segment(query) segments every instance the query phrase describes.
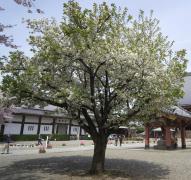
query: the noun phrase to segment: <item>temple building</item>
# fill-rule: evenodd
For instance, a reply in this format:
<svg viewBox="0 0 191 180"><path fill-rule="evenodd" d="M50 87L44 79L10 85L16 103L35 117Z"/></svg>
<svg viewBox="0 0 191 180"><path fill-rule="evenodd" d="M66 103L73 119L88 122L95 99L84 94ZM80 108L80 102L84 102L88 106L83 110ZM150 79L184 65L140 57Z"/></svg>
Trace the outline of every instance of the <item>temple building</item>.
<svg viewBox="0 0 191 180"><path fill-rule="evenodd" d="M13 110L13 114L11 118L12 119L7 119L3 125L1 125L1 132L2 134L23 135L46 134L57 134L78 135L84 135L85 133L83 129L78 125L78 123L71 118L66 115L66 113L60 113L56 111L52 108L52 110L43 109L15 108Z"/></svg>

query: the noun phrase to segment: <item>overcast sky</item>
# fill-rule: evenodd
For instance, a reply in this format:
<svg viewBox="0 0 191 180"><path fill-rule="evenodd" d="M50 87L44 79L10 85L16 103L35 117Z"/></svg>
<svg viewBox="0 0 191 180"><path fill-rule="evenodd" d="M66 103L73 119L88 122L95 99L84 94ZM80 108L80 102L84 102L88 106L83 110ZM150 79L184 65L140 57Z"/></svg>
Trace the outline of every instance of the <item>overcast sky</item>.
<svg viewBox="0 0 191 180"><path fill-rule="evenodd" d="M175 40L174 50L185 49L187 50L187 57L190 61L191 51L191 1L189 0L155 0L105 0L106 2L111 3L115 3L117 6L126 7L129 9L129 13L136 18L140 9L144 10L146 15L149 15L150 10L154 10L154 17L160 20L160 26L163 34L168 36L170 40ZM19 49L24 51L28 55L30 55L29 47L26 40L28 33L27 29L25 28L25 24L22 24L22 18L28 19L48 17L53 17L57 19L57 21L61 21L62 17L63 2L68 2L65 0L36 0L36 7L41 8L45 13L44 15L32 14L28 14L26 9L22 7L18 6L11 0L0 0L0 5L7 10L0 12L0 22L6 24L11 24L16 26L6 31L8 35L12 35L16 44L21 47ZM95 1L93 0L78 0L82 7L87 8L91 8L92 2L100 3L104 1L100 0ZM0 46L0 56L7 55L10 50L11 49ZM191 71L191 63L189 60L188 71Z"/></svg>

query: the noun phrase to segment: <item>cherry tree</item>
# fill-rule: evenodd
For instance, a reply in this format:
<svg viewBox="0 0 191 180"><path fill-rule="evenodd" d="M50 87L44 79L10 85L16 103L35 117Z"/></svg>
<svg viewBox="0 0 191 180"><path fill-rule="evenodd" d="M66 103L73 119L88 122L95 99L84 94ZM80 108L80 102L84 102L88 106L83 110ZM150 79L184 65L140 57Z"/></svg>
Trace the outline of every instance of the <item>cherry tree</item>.
<svg viewBox="0 0 191 180"><path fill-rule="evenodd" d="M103 3L99 5L95 3L91 9L82 9L78 3L74 1L70 1L64 4L64 10L63 21L59 24L54 20L48 20L48 19L29 21L27 25L31 32L28 40L31 46L31 50L34 54L33 57L27 57L24 53L19 51L11 52L9 56L4 59L4 65L2 68L3 79L1 88L3 92L11 97L16 96L18 105L24 104L26 105L37 104L44 105L49 104L57 106L67 110L72 117L77 120L82 128L91 135L95 145L93 158L90 172L94 174L104 172L105 155L108 137L112 133L121 125L125 125L128 121L133 120L148 121L163 109L175 104L177 99L183 95L181 88L183 84L183 78L186 67L185 50L174 52L172 50L173 43L169 41L160 31L158 19L154 18L151 11L150 17L145 16L143 11L140 11L138 18L134 18L128 13L127 9L117 8L114 4L110 5Z"/></svg>

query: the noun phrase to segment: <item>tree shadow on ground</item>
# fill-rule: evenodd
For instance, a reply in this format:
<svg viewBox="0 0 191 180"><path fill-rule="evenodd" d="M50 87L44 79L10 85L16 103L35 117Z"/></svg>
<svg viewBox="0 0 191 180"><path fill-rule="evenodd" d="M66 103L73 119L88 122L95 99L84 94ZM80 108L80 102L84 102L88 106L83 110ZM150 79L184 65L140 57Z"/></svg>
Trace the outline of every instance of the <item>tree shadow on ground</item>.
<svg viewBox="0 0 191 180"><path fill-rule="evenodd" d="M22 180L20 179L29 180L44 179L48 180L53 179L59 180L60 179L91 179L134 179L160 179L164 177L169 174L168 167L161 166L161 165L149 162L130 159L131 160L117 159L106 159L106 171L103 175L97 176L90 176L87 172L90 167L91 163L91 157L83 156L67 156L65 157L53 157L24 160L15 162L9 166L5 166L0 168L0 174L1 180Z"/></svg>

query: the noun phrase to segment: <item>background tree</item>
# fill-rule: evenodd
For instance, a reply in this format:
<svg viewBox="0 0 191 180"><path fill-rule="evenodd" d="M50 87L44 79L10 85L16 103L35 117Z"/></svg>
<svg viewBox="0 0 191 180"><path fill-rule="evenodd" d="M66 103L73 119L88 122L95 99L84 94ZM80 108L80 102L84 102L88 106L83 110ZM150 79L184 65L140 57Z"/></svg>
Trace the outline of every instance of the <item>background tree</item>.
<svg viewBox="0 0 191 180"><path fill-rule="evenodd" d="M0 125L3 125L6 121L11 122L13 118L13 114L14 110L12 106L12 105L14 101L14 96L13 98L3 97L2 92L0 95L1 96L0 101Z"/></svg>
<svg viewBox="0 0 191 180"><path fill-rule="evenodd" d="M0 104L0 124L2 124L6 121L4 120L10 120L12 115L12 111L10 101L7 97L3 97L1 93ZM5 34L5 30L8 28L12 28L14 26L12 25L5 25L0 22L0 46L2 45L13 48L17 48L17 44L16 46L15 43L14 45L12 36L8 36ZM38 13L42 13L44 12L40 9L36 8L34 2L36 1L34 0L13 0L17 5L21 5L27 8L29 10L26 12L31 13L32 13L34 9ZM4 8L0 6L0 11L4 11L5 10Z"/></svg>
<svg viewBox="0 0 191 180"><path fill-rule="evenodd" d="M184 72L186 67L185 50L176 52L172 52L172 43L167 40L162 34L158 26L158 20L152 17L152 11L150 17L146 17L141 10L139 16L135 21L132 16L128 15L127 9L120 10L113 3L110 7L105 3L100 5L94 4L92 9L86 9L82 10L78 3L70 1L64 5L64 14L63 21L59 24L52 20L28 21L28 26L31 30L31 35L29 40L34 56L30 58L25 56L24 53L18 51L10 53L9 57L4 59L4 65L2 69L3 78L2 91L10 96L16 96L19 104L31 105L32 104L51 104L66 109L79 123L82 128L91 135L95 145L93 159L91 169L91 173L98 173L104 171L105 154L108 136L116 129L130 120L140 120L148 121L150 117L160 113L162 108L167 108L176 102L176 99L182 96L181 88L183 83Z"/></svg>

